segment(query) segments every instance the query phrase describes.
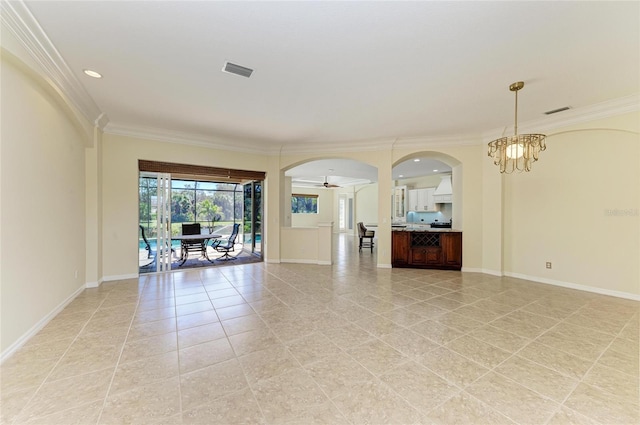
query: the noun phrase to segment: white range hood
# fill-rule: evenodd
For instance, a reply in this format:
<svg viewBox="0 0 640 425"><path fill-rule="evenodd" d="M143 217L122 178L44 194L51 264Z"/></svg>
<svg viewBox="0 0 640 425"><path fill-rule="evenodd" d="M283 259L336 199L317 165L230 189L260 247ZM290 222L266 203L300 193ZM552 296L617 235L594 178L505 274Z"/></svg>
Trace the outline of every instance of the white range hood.
<svg viewBox="0 0 640 425"><path fill-rule="evenodd" d="M451 175L446 175L441 177L441 181L434 193L434 195L451 195L452 193L452 188Z"/></svg>

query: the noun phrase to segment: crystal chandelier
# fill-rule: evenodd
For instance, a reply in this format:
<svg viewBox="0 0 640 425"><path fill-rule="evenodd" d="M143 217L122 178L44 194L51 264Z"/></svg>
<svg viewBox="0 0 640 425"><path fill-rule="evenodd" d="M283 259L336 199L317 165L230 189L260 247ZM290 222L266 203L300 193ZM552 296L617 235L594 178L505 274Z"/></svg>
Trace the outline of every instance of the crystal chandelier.
<svg viewBox="0 0 640 425"><path fill-rule="evenodd" d="M518 104L518 91L524 87L524 82L517 82L509 85L509 90L515 92L515 116L514 135L500 138L493 141L488 144L488 156L492 157L495 165L499 165L501 173L511 173L514 171L530 171L533 163L538 160L539 152L546 150L545 141L546 135L542 134L518 134L517 120Z"/></svg>

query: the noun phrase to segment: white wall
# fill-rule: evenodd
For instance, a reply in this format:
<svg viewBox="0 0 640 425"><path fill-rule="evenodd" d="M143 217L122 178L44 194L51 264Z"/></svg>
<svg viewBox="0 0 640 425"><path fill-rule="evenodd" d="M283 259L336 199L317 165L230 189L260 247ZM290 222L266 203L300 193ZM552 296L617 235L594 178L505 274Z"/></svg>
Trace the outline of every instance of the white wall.
<svg viewBox="0 0 640 425"><path fill-rule="evenodd" d="M84 156L85 141L54 91L15 57L3 51L1 70L1 189L2 217L0 286L2 295L1 304L1 348L3 355L21 343L84 286L85 254L85 195Z"/></svg>
<svg viewBox="0 0 640 425"><path fill-rule="evenodd" d="M634 113L556 132L547 138L547 150L541 153L531 172L505 176L505 211L504 234L505 272L515 275L552 282L584 286L613 293L640 294L640 138L638 134L639 114ZM552 262L552 270L544 268L547 261Z"/></svg>

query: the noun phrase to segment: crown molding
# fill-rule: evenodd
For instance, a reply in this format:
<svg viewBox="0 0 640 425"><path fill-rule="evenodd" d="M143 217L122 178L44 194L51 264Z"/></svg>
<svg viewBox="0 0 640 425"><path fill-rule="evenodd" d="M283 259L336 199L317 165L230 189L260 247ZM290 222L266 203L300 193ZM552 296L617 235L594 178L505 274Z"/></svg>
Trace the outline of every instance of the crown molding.
<svg viewBox="0 0 640 425"><path fill-rule="evenodd" d="M0 2L0 18L3 26L9 30L39 68L36 72L53 86L89 123L96 124L99 120L108 122L108 118L105 116L81 83L72 71L23 1L18 0Z"/></svg>
<svg viewBox="0 0 640 425"><path fill-rule="evenodd" d="M273 152L277 154L279 146L270 146L267 142L261 141L244 140L235 138L214 137L147 127L119 125L109 122L104 129L104 133L128 137L144 139L170 143L230 151L255 154L269 154Z"/></svg>
<svg viewBox="0 0 640 425"><path fill-rule="evenodd" d="M640 94L636 94L631 95L583 107L568 110L558 114L518 124L519 133L523 134L530 133L545 133L547 134L559 129L583 123L639 111L640 109ZM482 141L488 142L504 136L507 130L513 131L513 125L502 129L496 129L482 134Z"/></svg>
<svg viewBox="0 0 640 425"><path fill-rule="evenodd" d="M298 144L292 143L283 144L275 153L278 154L285 154L289 155L296 154L314 154L335 153L358 152L365 152L385 150L391 149L394 143L395 139L380 139L376 140L353 141L331 142L310 142Z"/></svg>
<svg viewBox="0 0 640 425"><path fill-rule="evenodd" d="M436 148L439 147L464 146L477 145L482 143L482 139L480 135L466 134L459 134L461 135L439 136L411 137L412 138L399 138L392 148L396 149Z"/></svg>

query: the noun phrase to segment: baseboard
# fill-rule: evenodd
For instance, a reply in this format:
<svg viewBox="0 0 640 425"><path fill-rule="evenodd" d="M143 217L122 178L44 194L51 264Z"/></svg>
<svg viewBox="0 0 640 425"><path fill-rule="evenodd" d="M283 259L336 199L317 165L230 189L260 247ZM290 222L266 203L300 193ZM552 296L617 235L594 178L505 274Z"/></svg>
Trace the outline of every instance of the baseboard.
<svg viewBox="0 0 640 425"><path fill-rule="evenodd" d="M278 259L266 259L263 261L269 264L279 264L281 261Z"/></svg>
<svg viewBox="0 0 640 425"><path fill-rule="evenodd" d="M306 264L318 264L318 260L304 259L281 259L280 262L283 263L287 263Z"/></svg>
<svg viewBox="0 0 640 425"><path fill-rule="evenodd" d="M628 299L636 301L640 301L640 295L619 291L611 290L567 282L544 278L516 273L504 272L505 276L517 278L541 283L573 289L615 297Z"/></svg>
<svg viewBox="0 0 640 425"><path fill-rule="evenodd" d="M66 299L40 320L24 334L4 351L0 356L0 364L1 364L10 357L25 344L28 340L34 336L54 318L85 289L84 285L80 287Z"/></svg>
<svg viewBox="0 0 640 425"><path fill-rule="evenodd" d="M136 273L136 274L119 275L107 276L103 277L101 282L113 281L131 279L136 279L140 276Z"/></svg>
<svg viewBox="0 0 640 425"><path fill-rule="evenodd" d="M469 268L463 267L461 271L463 272L487 274L501 277L503 275L501 271L497 270L478 268Z"/></svg>
<svg viewBox="0 0 640 425"><path fill-rule="evenodd" d="M332 262L330 261L318 261L317 264L320 265L332 265Z"/></svg>
<svg viewBox="0 0 640 425"><path fill-rule="evenodd" d="M98 281L86 282L85 287L86 288L98 288L101 284L103 281L102 279Z"/></svg>
<svg viewBox="0 0 640 425"><path fill-rule="evenodd" d="M388 269L392 268L392 266L389 262L389 264L383 263L379 263L378 265L377 263L377 268L381 268Z"/></svg>

